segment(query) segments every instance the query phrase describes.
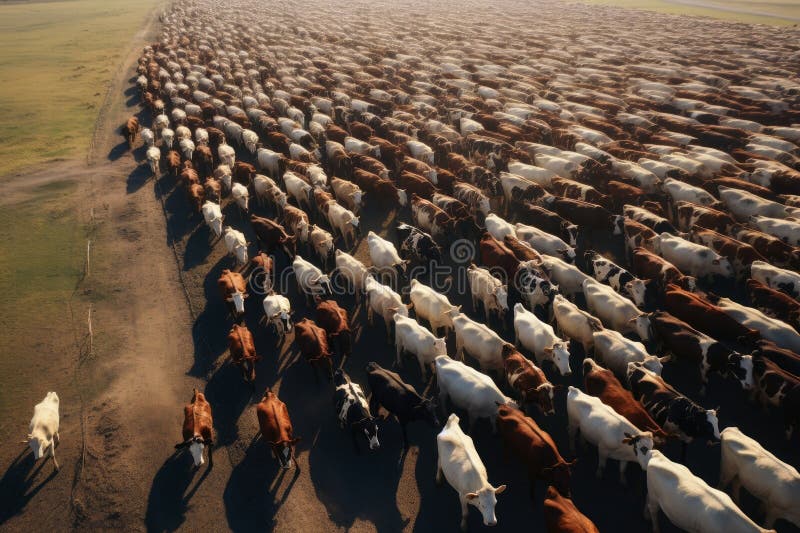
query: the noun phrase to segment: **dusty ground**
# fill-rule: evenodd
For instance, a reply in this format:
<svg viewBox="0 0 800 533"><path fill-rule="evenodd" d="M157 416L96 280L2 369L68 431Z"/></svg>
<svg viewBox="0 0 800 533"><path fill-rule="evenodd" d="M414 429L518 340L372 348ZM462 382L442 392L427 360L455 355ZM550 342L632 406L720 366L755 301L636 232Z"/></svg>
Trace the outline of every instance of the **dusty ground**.
<svg viewBox="0 0 800 533"><path fill-rule="evenodd" d="M456 531L458 502L452 489L434 485L435 429L419 425L410 426L411 450L401 463L399 428L391 421L380 426L382 448L378 453L355 455L348 434L338 429L330 402L330 385L323 380L316 384L306 364L297 361L289 343L278 351L272 335L257 325L261 300L250 297L247 319L263 357L254 393L242 383L238 371L225 364L225 336L230 326L214 286L220 270L230 265L219 242L210 244L209 234L168 176L154 182L144 164L141 148L129 153L114 128L139 107L130 80L140 45L155 33L153 19L136 37L103 109L90 166L80 162L60 163L28 177L7 198L22 198L56 176L81 178L80 201L74 208L94 244L88 276L79 284L72 306L74 313L29 342L42 354L41 368L62 398L62 443L57 452L63 470L54 476L51 464L34 464L26 448L16 444L24 436L32 405L44 395L37 389L18 393L20 409L0 422L0 438L9 445L0 448L0 529L14 531L82 529L245 531L271 529L282 531ZM634 466L629 469L630 489L617 484L613 461L603 483L594 478L596 455L593 450L582 454L575 471L575 501L605 531L646 531L648 527L642 518L642 476ZM499 498L497 531L536 529L541 525L541 485L533 508L529 502L527 479L513 460L507 460L486 425L480 425L475 440L494 484L507 483L511 489ZM264 445L256 440L255 403L268 385L289 405L299 443L299 470L280 474ZM188 456L172 454L180 433L181 407L190 398L192 386L204 389L214 408L218 445L213 466L192 470ZM746 403L731 384L713 380L708 402L725 396L721 425L739 424L746 432L764 435L766 445L795 464L799 456L781 439L780 422L775 415L765 416ZM363 365L371 359L389 367L394 351L385 345L383 327L362 330L348 369L356 380L363 381ZM689 466L715 484L717 451L698 444L690 449ZM543 424L566 450L565 423L559 418ZM364 220L368 228L387 230L384 213L373 213ZM88 348L85 320L91 305L94 337L91 352ZM408 360L410 380L422 389L413 361ZM477 513L471 512L470 526L481 529ZM665 375L680 386L681 376ZM233 209L225 210L230 219L238 216ZM300 306L298 316L309 313Z"/></svg>

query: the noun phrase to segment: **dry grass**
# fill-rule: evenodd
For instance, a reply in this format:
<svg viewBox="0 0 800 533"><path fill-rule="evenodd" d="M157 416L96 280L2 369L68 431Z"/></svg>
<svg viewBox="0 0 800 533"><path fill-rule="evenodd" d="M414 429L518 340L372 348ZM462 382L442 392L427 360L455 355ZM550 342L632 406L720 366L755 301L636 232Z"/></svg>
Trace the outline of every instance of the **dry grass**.
<svg viewBox="0 0 800 533"><path fill-rule="evenodd" d="M785 25L797 24L800 19L800 1L795 0L665 0L582 0L591 4L609 4L627 8L642 9L679 15L706 16L731 21L758 24Z"/></svg>

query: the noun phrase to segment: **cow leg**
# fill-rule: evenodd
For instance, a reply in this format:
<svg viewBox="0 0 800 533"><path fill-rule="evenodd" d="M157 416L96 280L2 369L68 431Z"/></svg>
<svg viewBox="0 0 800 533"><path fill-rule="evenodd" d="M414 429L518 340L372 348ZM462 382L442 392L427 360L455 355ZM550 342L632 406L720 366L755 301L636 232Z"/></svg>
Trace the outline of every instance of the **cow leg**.
<svg viewBox="0 0 800 533"><path fill-rule="evenodd" d="M437 463L436 468L435 481L437 485L441 485L442 483L443 475L443 471L441 467L441 462L440 457L437 456Z"/></svg>
<svg viewBox="0 0 800 533"><path fill-rule="evenodd" d="M53 441L50 446L50 454L53 460L54 467L55 471L59 471L60 469L55 456L55 442Z"/></svg>
<svg viewBox="0 0 800 533"><path fill-rule="evenodd" d="M395 364L398 368L402 368L402 357L403 349L400 343L396 340L395 345L396 343L396 360Z"/></svg>
<svg viewBox="0 0 800 533"><path fill-rule="evenodd" d="M576 443L575 439L578 428L570 424L569 423L568 428L569 446L572 454L575 455L576 449Z"/></svg>
<svg viewBox="0 0 800 533"><path fill-rule="evenodd" d="M623 486L627 486L627 480L625 475L626 471L627 463L628 462L620 460L619 463L620 482Z"/></svg>
<svg viewBox="0 0 800 533"><path fill-rule="evenodd" d="M764 527L771 529L775 522L777 518L777 509L773 506L768 506L766 512L764 523Z"/></svg>
<svg viewBox="0 0 800 533"><path fill-rule="evenodd" d="M740 501L741 481L737 475L732 481L731 492L730 490L731 496L734 501L738 505Z"/></svg>
<svg viewBox="0 0 800 533"><path fill-rule="evenodd" d="M462 531L467 531L467 527L468 507L467 501L464 495L459 494L459 500L460 498L462 516L461 519L460 527Z"/></svg>
<svg viewBox="0 0 800 533"><path fill-rule="evenodd" d="M659 508L658 502L648 493L647 500L647 508L648 512L645 516L649 515L649 518L652 524L652 528L654 533L660 533L660 528L658 520Z"/></svg>
<svg viewBox="0 0 800 533"><path fill-rule="evenodd" d="M603 447L599 445L598 448L598 466L596 472L596 476L598 479L602 478L603 472L605 468L607 460L607 454Z"/></svg>
<svg viewBox="0 0 800 533"><path fill-rule="evenodd" d="M462 362L464 361L464 356L463 354L464 350L463 341L459 340L458 335L456 337L456 358Z"/></svg>
<svg viewBox="0 0 800 533"><path fill-rule="evenodd" d="M420 368L421 378L423 382L426 382L426 363L423 359L418 357L418 360Z"/></svg>
<svg viewBox="0 0 800 533"><path fill-rule="evenodd" d="M54 435L54 441L56 445L60 444L60 437L58 432L55 432Z"/></svg>

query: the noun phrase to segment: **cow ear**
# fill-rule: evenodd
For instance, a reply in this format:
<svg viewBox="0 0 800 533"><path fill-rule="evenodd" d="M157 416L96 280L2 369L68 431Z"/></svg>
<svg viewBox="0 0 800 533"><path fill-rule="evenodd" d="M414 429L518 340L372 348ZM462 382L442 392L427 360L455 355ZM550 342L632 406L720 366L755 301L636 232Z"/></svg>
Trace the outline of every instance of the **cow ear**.
<svg viewBox="0 0 800 533"><path fill-rule="evenodd" d="M468 500L471 500L476 498L478 496L477 493L473 492L472 492L465 494L465 498Z"/></svg>
<svg viewBox="0 0 800 533"><path fill-rule="evenodd" d="M507 488L505 484L504 485L500 485L500 486L494 489L495 494L502 494L506 489Z"/></svg>
<svg viewBox="0 0 800 533"><path fill-rule="evenodd" d="M719 265L720 263L719 259L713 259L712 262L713 265Z"/></svg>

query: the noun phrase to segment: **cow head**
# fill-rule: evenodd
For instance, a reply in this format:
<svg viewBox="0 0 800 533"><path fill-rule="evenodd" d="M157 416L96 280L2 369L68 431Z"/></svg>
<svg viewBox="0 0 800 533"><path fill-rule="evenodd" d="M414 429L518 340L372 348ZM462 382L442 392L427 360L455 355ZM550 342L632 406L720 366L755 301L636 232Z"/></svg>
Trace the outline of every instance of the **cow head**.
<svg viewBox="0 0 800 533"><path fill-rule="evenodd" d="M508 292L507 285L497 285L493 292L493 295L497 305L498 310L498 314L501 321L504 320L505 316L509 309L508 300Z"/></svg>
<svg viewBox="0 0 800 533"><path fill-rule="evenodd" d="M653 433L648 431L635 435L625 432L625 437L622 441L623 444L627 444L633 447L634 454L643 469L646 469L646 465L650 458L649 452L654 449Z"/></svg>
<svg viewBox="0 0 800 533"><path fill-rule="evenodd" d="M663 371L663 363L662 359L656 356L646 356L641 363L643 367L660 376Z"/></svg>
<svg viewBox="0 0 800 533"><path fill-rule="evenodd" d="M555 414L554 401L554 394L555 386L551 383L547 382L538 386L534 391L536 401L539 408L545 416L549 416Z"/></svg>
<svg viewBox="0 0 800 533"><path fill-rule="evenodd" d="M175 445L175 449L182 449L188 447L192 457L194 466L196 467L201 466L204 462L203 452L205 445L212 445L212 441L205 441L201 435L194 435L193 437L184 442Z"/></svg>
<svg viewBox="0 0 800 533"><path fill-rule="evenodd" d="M610 222L611 222L612 232L613 235L623 235L623 230L625 217L622 215L612 215Z"/></svg>
<svg viewBox="0 0 800 533"><path fill-rule="evenodd" d="M563 261L568 262L566 263L574 264L576 256L575 250L570 247L566 248L562 248L557 251Z"/></svg>
<svg viewBox="0 0 800 533"><path fill-rule="evenodd" d="M633 327L642 341L648 342L653 337L652 330L652 326L649 314L641 314L629 320L629 322Z"/></svg>
<svg viewBox="0 0 800 533"><path fill-rule="evenodd" d="M637 278L627 282L624 286L624 289L636 306L640 309L644 307L646 294L647 284L645 280Z"/></svg>
<svg viewBox="0 0 800 533"><path fill-rule="evenodd" d="M733 267L731 263L727 258L721 257L717 257L711 261L712 269L713 271L726 278L731 278L734 276L734 272Z"/></svg>
<svg viewBox="0 0 800 533"><path fill-rule="evenodd" d="M565 224L563 227L564 232L565 232L569 239L569 245L573 248L577 246L578 226L574 224Z"/></svg>
<svg viewBox="0 0 800 533"><path fill-rule="evenodd" d="M420 401L413 409L414 414L416 419L425 420L435 428L442 427L437 415L437 406L436 401L432 398L425 398Z"/></svg>
<svg viewBox="0 0 800 533"><path fill-rule="evenodd" d="M507 485L502 485L496 488L488 485L477 492L472 492L468 493L464 496L468 504L475 506L482 514L484 525L489 526L494 526L498 523L495 514L495 508L497 500L495 497L505 491Z"/></svg>
<svg viewBox="0 0 800 533"><path fill-rule="evenodd" d="M551 360L562 376L567 376L571 375L571 370L569 364L569 360L570 354L568 348L568 343L561 341L559 342L555 342L552 346L544 348L545 357Z"/></svg>
<svg viewBox="0 0 800 533"><path fill-rule="evenodd" d="M235 291L229 296L228 301L233 303L236 314L244 314L244 300L247 295L239 291Z"/></svg>
<svg viewBox="0 0 800 533"><path fill-rule="evenodd" d="M570 462L560 462L553 466L543 468L542 473L546 481L550 482L560 494L566 497L570 497L570 480L571 478L570 467L578 461L574 460Z"/></svg>
<svg viewBox="0 0 800 533"><path fill-rule="evenodd" d="M375 417L370 416L356 423L355 426L363 431L369 445L370 450L376 450L380 448L380 444L378 438L378 429Z"/></svg>
<svg viewBox="0 0 800 533"><path fill-rule="evenodd" d="M728 356L728 365L727 367L729 374L733 375L739 382L743 390L752 390L755 385L753 373L753 359L752 355L744 355L734 352Z"/></svg>
<svg viewBox="0 0 800 533"><path fill-rule="evenodd" d="M707 444L712 445L720 442L719 422L717 416L718 409L704 410L697 409L694 414L694 427L697 438L706 438Z"/></svg>
<svg viewBox="0 0 800 533"><path fill-rule="evenodd" d="M294 449L296 444L301 440L300 437L296 437L290 440L284 440L276 442L268 442L277 461L278 461L280 468L284 469L288 469L292 467L295 455Z"/></svg>
<svg viewBox="0 0 800 533"><path fill-rule="evenodd" d="M406 191L402 189L397 189L397 199L398 203L401 207L405 207L408 203L408 197Z"/></svg>

